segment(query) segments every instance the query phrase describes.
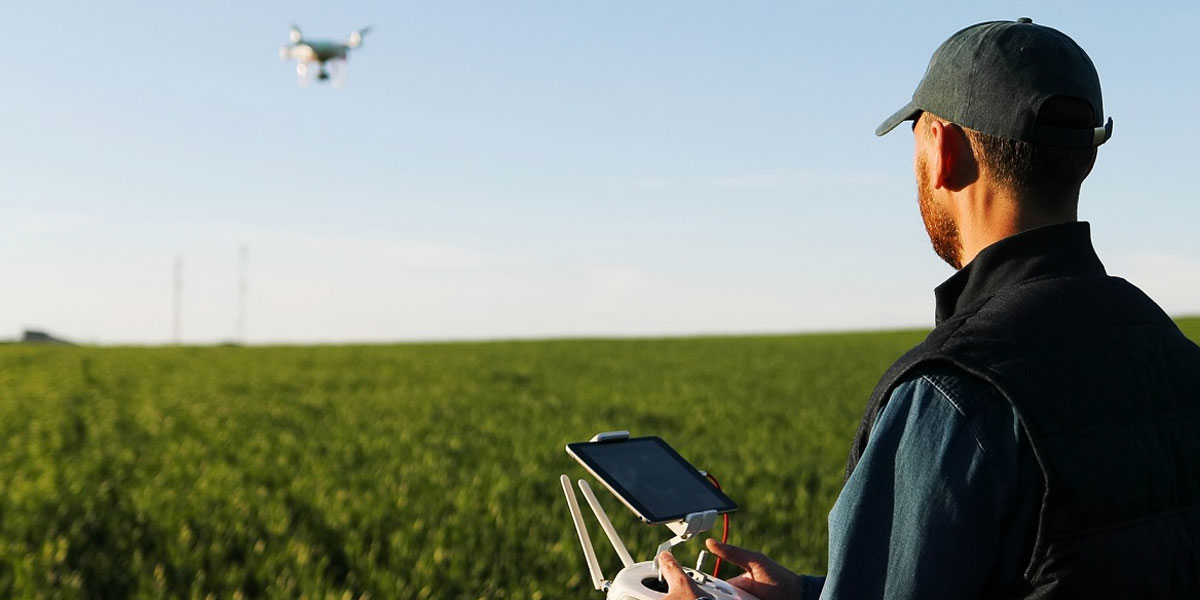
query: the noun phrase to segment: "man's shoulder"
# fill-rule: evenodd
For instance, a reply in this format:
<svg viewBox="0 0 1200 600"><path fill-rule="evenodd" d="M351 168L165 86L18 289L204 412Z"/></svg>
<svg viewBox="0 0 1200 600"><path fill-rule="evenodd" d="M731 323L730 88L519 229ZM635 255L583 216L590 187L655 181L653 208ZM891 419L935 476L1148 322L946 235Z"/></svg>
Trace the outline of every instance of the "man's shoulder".
<svg viewBox="0 0 1200 600"><path fill-rule="evenodd" d="M923 389L932 389L936 394L951 404L955 411L962 417L969 420L987 409L1008 404L1004 397L995 386L955 365L938 361L932 361L918 365L907 372L898 382L893 394L921 393Z"/></svg>

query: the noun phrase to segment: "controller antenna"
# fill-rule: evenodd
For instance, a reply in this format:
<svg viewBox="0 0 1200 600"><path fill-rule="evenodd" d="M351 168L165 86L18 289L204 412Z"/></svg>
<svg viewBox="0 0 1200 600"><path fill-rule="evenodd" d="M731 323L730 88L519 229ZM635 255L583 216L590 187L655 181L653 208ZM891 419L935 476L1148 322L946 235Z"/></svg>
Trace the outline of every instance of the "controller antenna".
<svg viewBox="0 0 1200 600"><path fill-rule="evenodd" d="M579 507L578 501L569 478L566 474L562 474L560 479L568 504L577 534L584 553L595 590L606 591L609 584L604 578L601 570Z"/></svg>

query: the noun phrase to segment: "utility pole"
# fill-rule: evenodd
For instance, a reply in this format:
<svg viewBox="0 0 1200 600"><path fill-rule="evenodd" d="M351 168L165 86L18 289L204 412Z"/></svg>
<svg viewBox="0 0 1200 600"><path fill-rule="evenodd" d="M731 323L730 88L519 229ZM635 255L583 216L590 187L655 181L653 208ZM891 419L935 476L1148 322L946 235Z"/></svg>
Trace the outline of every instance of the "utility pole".
<svg viewBox="0 0 1200 600"><path fill-rule="evenodd" d="M183 260L181 255L176 255L174 263L174 286L173 309L173 338L174 344L179 345L181 341L182 294L183 288Z"/></svg>
<svg viewBox="0 0 1200 600"><path fill-rule="evenodd" d="M248 285L247 278L248 256L248 247L243 243L239 248L238 306L237 329L237 339L240 344L246 344L247 314L247 291Z"/></svg>

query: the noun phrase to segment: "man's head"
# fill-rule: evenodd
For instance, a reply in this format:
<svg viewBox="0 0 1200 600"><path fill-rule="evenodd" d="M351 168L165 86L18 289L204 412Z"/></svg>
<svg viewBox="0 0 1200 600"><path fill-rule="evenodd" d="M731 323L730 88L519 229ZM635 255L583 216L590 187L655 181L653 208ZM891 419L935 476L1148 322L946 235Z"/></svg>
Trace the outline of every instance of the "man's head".
<svg viewBox="0 0 1200 600"><path fill-rule="evenodd" d="M988 193L1014 203L1015 212L993 211L987 217L1008 216L1036 224L1074 220L1080 185L1092 168L1098 147L1112 135L1112 119L1103 124L1099 79L1089 57L1068 36L1023 18L1015 22L986 22L956 32L937 49L911 101L876 129L881 136L905 120L914 120L918 196L926 224L937 253L954 267L961 267L961 228L980 218L968 208L947 206L940 192L979 191L971 186L980 182Z"/></svg>

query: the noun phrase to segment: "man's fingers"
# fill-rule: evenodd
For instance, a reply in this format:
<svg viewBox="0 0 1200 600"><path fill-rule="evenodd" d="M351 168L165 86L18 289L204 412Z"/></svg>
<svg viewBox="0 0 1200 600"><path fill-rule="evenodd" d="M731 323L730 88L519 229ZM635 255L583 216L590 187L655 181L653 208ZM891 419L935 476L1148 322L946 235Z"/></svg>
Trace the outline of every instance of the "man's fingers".
<svg viewBox="0 0 1200 600"><path fill-rule="evenodd" d="M739 588L748 590L756 584L752 576L748 573L743 573L727 580L727 583Z"/></svg>
<svg viewBox="0 0 1200 600"><path fill-rule="evenodd" d="M665 551L658 556L658 561L660 569L671 590L685 589L689 586L691 581L670 552Z"/></svg>
<svg viewBox="0 0 1200 600"><path fill-rule="evenodd" d="M706 541L707 547L713 554L734 564L748 571L751 570L751 563L761 562L763 557L760 553L748 550L729 544L723 544L714 539L710 538Z"/></svg>

